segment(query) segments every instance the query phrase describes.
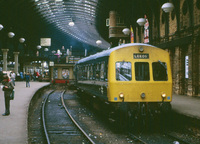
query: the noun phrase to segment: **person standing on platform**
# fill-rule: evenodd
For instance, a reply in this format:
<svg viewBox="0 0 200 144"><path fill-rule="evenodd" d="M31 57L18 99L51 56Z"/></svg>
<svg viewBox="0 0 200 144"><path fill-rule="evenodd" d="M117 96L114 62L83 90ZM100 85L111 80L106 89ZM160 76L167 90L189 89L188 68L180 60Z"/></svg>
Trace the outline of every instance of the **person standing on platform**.
<svg viewBox="0 0 200 144"><path fill-rule="evenodd" d="M13 83L12 82L7 75L4 75L2 83L3 85L4 96L5 102L5 113L1 115L5 116L8 116L10 113L10 95L12 94L14 87Z"/></svg>
<svg viewBox="0 0 200 144"><path fill-rule="evenodd" d="M11 81L12 81L14 86L15 86L15 81L16 75L13 71L10 73Z"/></svg>
<svg viewBox="0 0 200 144"><path fill-rule="evenodd" d="M29 72L25 75L26 83L26 87L30 87L30 76Z"/></svg>

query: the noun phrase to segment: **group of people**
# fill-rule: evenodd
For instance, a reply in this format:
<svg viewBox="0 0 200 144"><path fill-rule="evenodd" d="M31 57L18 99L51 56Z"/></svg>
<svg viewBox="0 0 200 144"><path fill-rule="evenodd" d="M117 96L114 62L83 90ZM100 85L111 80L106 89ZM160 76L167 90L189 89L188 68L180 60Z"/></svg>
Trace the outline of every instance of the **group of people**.
<svg viewBox="0 0 200 144"><path fill-rule="evenodd" d="M2 83L3 87L2 85L2 89L4 92L5 108L5 113L1 115L6 116L10 115L10 104L11 96L13 93L15 84L16 74L12 71L10 74L10 79L9 76L6 74L3 75L3 79L1 83ZM28 72L25 76L26 82L26 87L30 87L30 75Z"/></svg>

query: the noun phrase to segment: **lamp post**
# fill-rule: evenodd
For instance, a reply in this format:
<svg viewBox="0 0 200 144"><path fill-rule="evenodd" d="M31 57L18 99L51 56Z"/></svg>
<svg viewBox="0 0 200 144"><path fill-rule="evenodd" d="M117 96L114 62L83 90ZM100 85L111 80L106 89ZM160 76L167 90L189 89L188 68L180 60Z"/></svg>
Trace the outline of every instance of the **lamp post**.
<svg viewBox="0 0 200 144"><path fill-rule="evenodd" d="M174 5L173 4L168 2L169 3L164 3L161 8L162 8L162 10L166 13L172 12L174 8ZM167 38L167 42L169 39L168 34L169 36L169 15L166 15L165 19L166 17L165 21L166 19L165 32L165 37Z"/></svg>
<svg viewBox="0 0 200 144"><path fill-rule="evenodd" d="M14 60L15 64L14 67L14 71L17 75L18 71L18 63L19 53L21 52L16 52L18 51L14 52L13 51L14 56ZM19 42L22 44L25 42L25 38L19 38Z"/></svg>
<svg viewBox="0 0 200 144"><path fill-rule="evenodd" d="M145 22L146 24L146 19L144 18L139 18L137 21L137 22L140 27L144 26ZM139 42L141 42L141 36L139 38ZM140 29L140 33L141 35L141 30Z"/></svg>

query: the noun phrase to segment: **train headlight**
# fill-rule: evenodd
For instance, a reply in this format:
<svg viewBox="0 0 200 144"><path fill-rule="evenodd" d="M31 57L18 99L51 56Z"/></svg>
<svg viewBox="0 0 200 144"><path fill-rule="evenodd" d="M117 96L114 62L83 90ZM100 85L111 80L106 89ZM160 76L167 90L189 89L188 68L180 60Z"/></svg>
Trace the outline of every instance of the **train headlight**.
<svg viewBox="0 0 200 144"><path fill-rule="evenodd" d="M124 94L122 93L120 93L119 96L121 99L124 99Z"/></svg>
<svg viewBox="0 0 200 144"><path fill-rule="evenodd" d="M166 93L163 93L161 94L162 98L166 98Z"/></svg>
<svg viewBox="0 0 200 144"><path fill-rule="evenodd" d="M141 93L141 95L140 95L143 100L146 96L145 93Z"/></svg>
<svg viewBox="0 0 200 144"><path fill-rule="evenodd" d="M139 52L143 52L144 51L143 47L139 47Z"/></svg>

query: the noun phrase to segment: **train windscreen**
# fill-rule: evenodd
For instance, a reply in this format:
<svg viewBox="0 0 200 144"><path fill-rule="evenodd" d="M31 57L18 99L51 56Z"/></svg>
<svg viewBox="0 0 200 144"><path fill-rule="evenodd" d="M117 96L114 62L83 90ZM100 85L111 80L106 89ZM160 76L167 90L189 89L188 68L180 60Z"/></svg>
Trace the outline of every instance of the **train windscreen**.
<svg viewBox="0 0 200 144"><path fill-rule="evenodd" d="M149 63L145 62L136 62L135 65L135 77L136 81L149 81L150 80L149 67Z"/></svg>
<svg viewBox="0 0 200 144"><path fill-rule="evenodd" d="M132 79L131 64L131 62L116 62L116 80L119 81L131 81Z"/></svg>
<svg viewBox="0 0 200 144"><path fill-rule="evenodd" d="M167 69L166 63L159 61L158 62L154 62L152 63L153 71L153 77L154 81L167 81L168 80Z"/></svg>

